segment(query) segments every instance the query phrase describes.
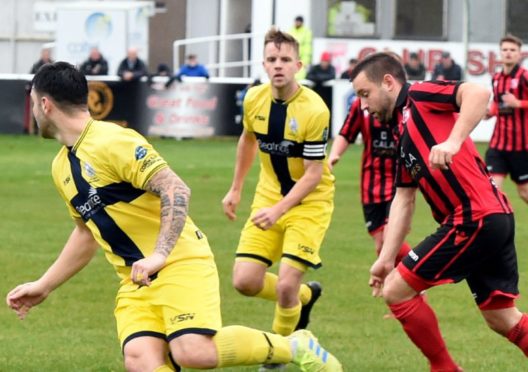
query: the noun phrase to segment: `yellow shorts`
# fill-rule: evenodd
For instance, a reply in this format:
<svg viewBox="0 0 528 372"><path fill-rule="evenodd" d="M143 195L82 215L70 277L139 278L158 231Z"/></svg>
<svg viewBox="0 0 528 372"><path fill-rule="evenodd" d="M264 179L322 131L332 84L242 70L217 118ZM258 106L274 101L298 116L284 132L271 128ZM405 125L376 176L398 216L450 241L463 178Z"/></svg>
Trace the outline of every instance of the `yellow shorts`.
<svg viewBox="0 0 528 372"><path fill-rule="evenodd" d="M144 286L140 287L130 282L121 286L116 297L116 305L114 313L116 318L118 335L122 347L129 341L137 337L146 336L158 337L169 341L181 335L189 333L214 335L222 327L218 275L214 259L210 258L182 260L171 264L162 269L149 287Z"/></svg>
<svg viewBox="0 0 528 372"><path fill-rule="evenodd" d="M319 255L320 247L330 223L333 210L333 201L319 201L299 205L291 209L284 215L269 229L264 231L255 226L251 221L252 216L265 205L255 202L252 207L251 216L247 221L242 231L236 255L238 261L255 260L264 263L269 266L283 258L295 261L307 267L318 268L322 265Z"/></svg>

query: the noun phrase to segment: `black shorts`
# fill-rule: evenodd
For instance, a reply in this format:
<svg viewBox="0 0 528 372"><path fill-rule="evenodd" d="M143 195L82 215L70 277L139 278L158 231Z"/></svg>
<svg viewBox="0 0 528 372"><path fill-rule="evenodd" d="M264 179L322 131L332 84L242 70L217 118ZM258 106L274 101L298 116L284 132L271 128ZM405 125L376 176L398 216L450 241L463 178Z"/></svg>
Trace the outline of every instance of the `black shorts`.
<svg viewBox="0 0 528 372"><path fill-rule="evenodd" d="M430 287L446 283L459 282L465 278L477 304L482 306L491 296L501 295L511 298L518 298L518 273L517 260L514 242L514 218L512 214L491 214L478 221L467 224L455 226L448 224L443 225L433 234L428 237L404 257L398 267L400 274L412 288L419 292Z"/></svg>
<svg viewBox="0 0 528 372"><path fill-rule="evenodd" d="M386 224L388 218L390 207L391 202L382 202L380 203L363 204L363 208L364 218L367 230L371 234L375 232Z"/></svg>
<svg viewBox="0 0 528 372"><path fill-rule="evenodd" d="M493 174L505 175L510 174L511 178L515 183L520 184L528 182L528 151L502 151L489 148L486 153L485 159L488 171Z"/></svg>

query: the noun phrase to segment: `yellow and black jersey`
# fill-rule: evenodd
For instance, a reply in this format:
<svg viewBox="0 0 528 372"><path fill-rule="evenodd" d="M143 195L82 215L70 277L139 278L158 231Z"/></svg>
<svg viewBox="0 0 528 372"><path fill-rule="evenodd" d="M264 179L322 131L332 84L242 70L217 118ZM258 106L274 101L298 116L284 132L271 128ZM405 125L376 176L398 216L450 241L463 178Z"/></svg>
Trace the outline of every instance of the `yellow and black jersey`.
<svg viewBox="0 0 528 372"><path fill-rule="evenodd" d="M54 160L52 166L52 174L56 187L68 207L71 216L83 220L105 252L107 258L122 278L126 278L129 274L132 263L152 253L155 247L160 228L160 198L156 195L145 191L145 186L152 176L168 165L145 138L131 129L125 129L112 123L91 120L73 147L62 147ZM211 256L208 244L192 244L205 238L188 216L185 226L176 246L169 257L167 263L188 258Z"/></svg>
<svg viewBox="0 0 528 372"><path fill-rule="evenodd" d="M272 96L270 83L250 88L244 100L244 129L255 134L258 143L261 166L260 176L256 192L256 197L262 197L275 202L279 200L289 192L304 173L304 160L323 161L324 167L322 179L317 188L304 198L303 202L322 200L332 200L334 191L334 179L326 162L326 149L329 132L329 111L323 100L314 92L308 88L301 86L292 98L283 102L274 100Z"/></svg>

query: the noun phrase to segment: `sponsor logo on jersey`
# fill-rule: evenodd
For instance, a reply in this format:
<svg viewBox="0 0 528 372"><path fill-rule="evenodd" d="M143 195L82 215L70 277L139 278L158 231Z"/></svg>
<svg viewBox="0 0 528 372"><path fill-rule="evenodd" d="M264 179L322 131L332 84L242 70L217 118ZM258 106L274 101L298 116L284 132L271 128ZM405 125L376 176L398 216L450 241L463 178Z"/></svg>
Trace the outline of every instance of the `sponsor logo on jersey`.
<svg viewBox="0 0 528 372"><path fill-rule="evenodd" d="M266 119L266 117L261 115L257 115L256 114L255 119L261 121L265 121Z"/></svg>
<svg viewBox="0 0 528 372"><path fill-rule="evenodd" d="M74 206L79 214L86 220L90 219L97 211L98 211L105 206L100 197L97 193L97 189L93 187L90 187L87 198L86 202L82 204Z"/></svg>
<svg viewBox="0 0 528 372"><path fill-rule="evenodd" d="M135 156L136 160L138 160L142 159L146 156L147 152L147 149L142 146L137 146L135 150Z"/></svg>
<svg viewBox="0 0 528 372"><path fill-rule="evenodd" d="M291 155L291 151L294 146L294 142L284 140L279 143L273 142L266 142L260 139L258 140L259 148L262 152L268 153L272 155L278 155L287 156Z"/></svg>
<svg viewBox="0 0 528 372"><path fill-rule="evenodd" d="M140 172L144 172L147 168L149 168L154 164L162 160L160 157L155 154L152 154L146 158L140 168Z"/></svg>

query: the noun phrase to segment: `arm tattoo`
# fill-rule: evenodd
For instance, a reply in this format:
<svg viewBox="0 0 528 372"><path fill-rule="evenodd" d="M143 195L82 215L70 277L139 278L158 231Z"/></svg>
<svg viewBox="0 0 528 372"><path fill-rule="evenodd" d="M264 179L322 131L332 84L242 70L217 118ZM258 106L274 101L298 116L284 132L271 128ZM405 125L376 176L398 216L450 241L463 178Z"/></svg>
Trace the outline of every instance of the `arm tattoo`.
<svg viewBox="0 0 528 372"><path fill-rule="evenodd" d="M159 196L161 205L160 212L160 230L156 244L155 251L162 254L166 257L170 254L184 227L187 215L190 196L190 190L180 178L169 168L165 168L156 173L146 185L146 190Z"/></svg>

